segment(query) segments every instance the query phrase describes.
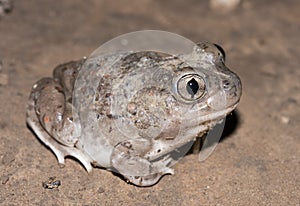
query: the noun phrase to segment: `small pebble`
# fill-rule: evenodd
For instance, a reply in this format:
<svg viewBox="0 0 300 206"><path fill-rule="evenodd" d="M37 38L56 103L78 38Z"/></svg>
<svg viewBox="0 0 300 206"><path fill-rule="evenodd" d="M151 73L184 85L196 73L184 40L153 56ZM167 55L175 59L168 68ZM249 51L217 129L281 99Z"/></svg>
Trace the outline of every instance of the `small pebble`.
<svg viewBox="0 0 300 206"><path fill-rule="evenodd" d="M42 186L46 189L52 189L57 188L61 185L61 181L56 179L56 177L48 177L50 178L46 181L42 183Z"/></svg>
<svg viewBox="0 0 300 206"><path fill-rule="evenodd" d="M290 118L285 116L281 116L281 122L285 124L288 124L290 122Z"/></svg>
<svg viewBox="0 0 300 206"><path fill-rule="evenodd" d="M99 187L98 192L99 193L104 193L105 191L105 189L101 187Z"/></svg>
<svg viewBox="0 0 300 206"><path fill-rule="evenodd" d="M240 0L210 0L210 6L212 10L217 11L221 13L227 13L234 10L239 4L240 2Z"/></svg>

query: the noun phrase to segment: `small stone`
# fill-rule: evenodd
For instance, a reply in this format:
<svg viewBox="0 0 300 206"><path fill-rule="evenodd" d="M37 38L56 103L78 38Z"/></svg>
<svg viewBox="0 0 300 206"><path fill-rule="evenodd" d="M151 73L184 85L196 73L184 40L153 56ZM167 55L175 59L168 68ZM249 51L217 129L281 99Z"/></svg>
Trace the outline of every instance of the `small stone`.
<svg viewBox="0 0 300 206"><path fill-rule="evenodd" d="M52 189L57 188L61 185L61 181L56 179L56 177L52 176L54 177L49 177L47 181L43 182L42 185L45 189Z"/></svg>
<svg viewBox="0 0 300 206"><path fill-rule="evenodd" d="M98 192L99 193L104 193L105 191L105 189L101 187L99 187Z"/></svg>
<svg viewBox="0 0 300 206"><path fill-rule="evenodd" d="M285 116L281 116L281 122L284 124L288 124L290 122L290 118Z"/></svg>
<svg viewBox="0 0 300 206"><path fill-rule="evenodd" d="M210 6L212 10L217 11L220 13L227 13L234 10L239 4L240 2L240 0L210 0Z"/></svg>

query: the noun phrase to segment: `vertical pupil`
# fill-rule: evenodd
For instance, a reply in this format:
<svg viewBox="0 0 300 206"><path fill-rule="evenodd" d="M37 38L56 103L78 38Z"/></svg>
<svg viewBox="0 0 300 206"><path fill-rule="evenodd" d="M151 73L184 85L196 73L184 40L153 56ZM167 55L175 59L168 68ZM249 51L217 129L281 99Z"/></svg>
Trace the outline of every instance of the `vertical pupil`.
<svg viewBox="0 0 300 206"><path fill-rule="evenodd" d="M186 88L188 92L192 97L192 99L197 92L199 88L198 82L193 78L191 80L187 82Z"/></svg>

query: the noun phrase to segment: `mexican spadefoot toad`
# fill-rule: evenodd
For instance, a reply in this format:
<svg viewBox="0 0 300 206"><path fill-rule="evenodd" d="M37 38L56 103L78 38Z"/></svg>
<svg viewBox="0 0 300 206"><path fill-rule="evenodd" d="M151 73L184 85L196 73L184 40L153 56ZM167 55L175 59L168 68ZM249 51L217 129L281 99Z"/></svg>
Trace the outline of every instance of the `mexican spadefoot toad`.
<svg viewBox="0 0 300 206"><path fill-rule="evenodd" d="M229 113L234 110L241 96L241 83L239 77L225 66L225 58L223 50L217 45L206 43L199 43L190 54L172 55L152 51L136 52L123 52L69 62L55 67L52 78L44 78L33 85L28 104L27 115L27 122L39 139L54 152L60 164L64 164L64 157L71 156L77 158L90 173L92 165L97 166L120 173L131 183L141 186L149 186L157 183L164 174L174 174L173 169L169 168L179 159L181 150L185 145L193 143L196 137L201 136L218 123Z"/></svg>

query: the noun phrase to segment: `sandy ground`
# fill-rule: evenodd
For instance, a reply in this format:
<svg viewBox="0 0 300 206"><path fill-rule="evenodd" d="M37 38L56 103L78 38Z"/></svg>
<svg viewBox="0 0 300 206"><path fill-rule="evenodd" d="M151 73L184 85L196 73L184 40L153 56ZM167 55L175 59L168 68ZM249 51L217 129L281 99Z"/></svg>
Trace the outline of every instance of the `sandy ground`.
<svg viewBox="0 0 300 206"><path fill-rule="evenodd" d="M36 205L156 205L300 205L300 141L299 134L300 112L300 58L299 38L300 34L300 2L296 0L243 1L234 11L227 13L210 9L207 1L186 0L164 1L143 0L139 1L114 1L80 0L63 0L59 1L47 0L15 0L14 10L0 20L0 57L2 64L0 71L0 205ZM227 65L240 76L243 84L243 95L239 106L226 127L230 129L212 155L205 162L198 162L198 155L188 155L175 166L176 175L166 176L153 187L141 188L130 185L118 177L104 170L96 169L89 175L77 161L67 159L65 168L60 168L53 153L43 145L27 127L25 123L25 106L32 84L42 77L51 75L52 69L58 64L84 56L89 54L100 45L110 39L124 33L145 29L158 29L177 33L195 41L204 40L214 42L223 46L227 55ZM42 182L55 175L63 184L57 189L49 190L42 188Z"/></svg>

